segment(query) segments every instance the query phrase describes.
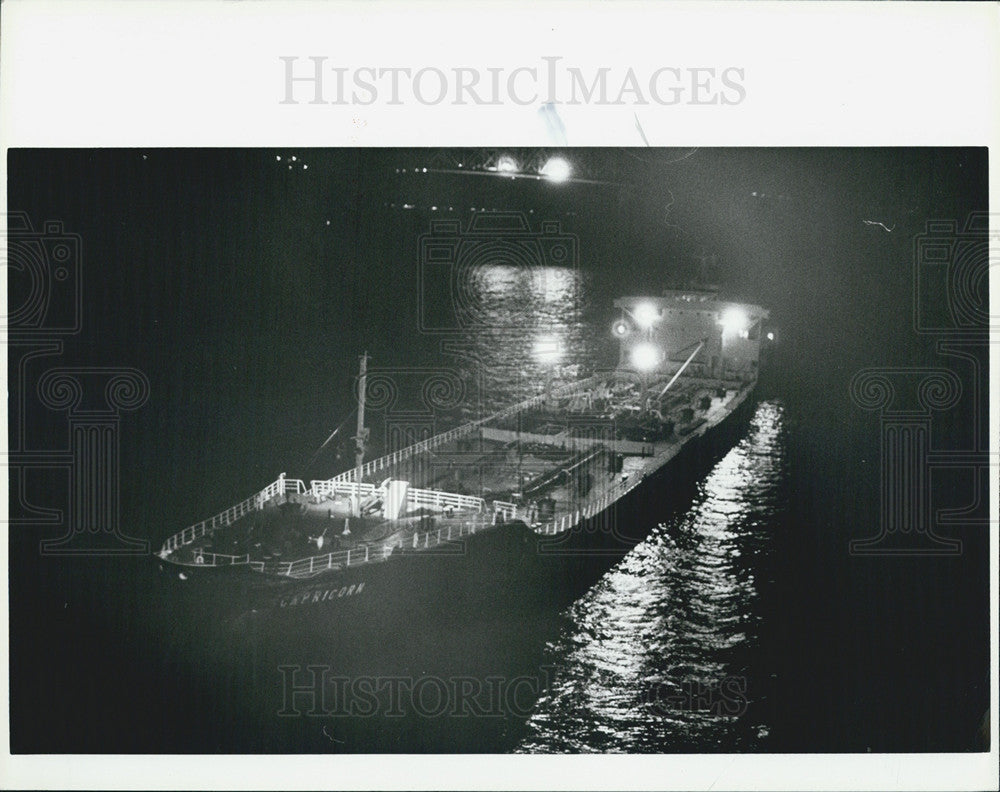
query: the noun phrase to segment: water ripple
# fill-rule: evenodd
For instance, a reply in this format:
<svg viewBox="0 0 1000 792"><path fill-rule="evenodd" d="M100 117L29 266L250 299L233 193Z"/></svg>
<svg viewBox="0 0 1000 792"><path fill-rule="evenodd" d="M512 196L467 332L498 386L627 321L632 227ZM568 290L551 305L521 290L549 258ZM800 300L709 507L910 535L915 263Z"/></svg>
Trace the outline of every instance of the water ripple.
<svg viewBox="0 0 1000 792"><path fill-rule="evenodd" d="M659 752L720 749L724 746L751 751L768 731L751 707L755 694L752 680L767 670L747 668L740 660L753 645L761 615L757 610L762 577L754 569L770 551L771 537L760 528L771 524L783 505L784 463L782 405L768 401L757 406L748 434L707 474L690 509L659 525L563 615L567 622L558 639L548 646L546 662L556 669L550 686L538 700L518 752Z"/></svg>

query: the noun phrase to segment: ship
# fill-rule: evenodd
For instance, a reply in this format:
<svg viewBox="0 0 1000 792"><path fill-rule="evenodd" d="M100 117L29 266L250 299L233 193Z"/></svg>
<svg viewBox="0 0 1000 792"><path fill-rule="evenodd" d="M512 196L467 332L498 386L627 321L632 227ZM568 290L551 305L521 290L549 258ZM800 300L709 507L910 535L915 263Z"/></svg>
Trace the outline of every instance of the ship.
<svg viewBox="0 0 1000 792"><path fill-rule="evenodd" d="M668 288L658 296L624 296L613 301L618 315L611 328L618 345L618 364L557 385L548 378L530 397L373 459L365 459L369 436L365 413L369 356L360 358L354 465L331 478L306 481L282 475L246 499L167 538L157 553L162 567L199 586L217 586L222 579L240 587L240 599L248 610L288 613L387 608L393 598L409 607L446 601L476 608L507 596L530 604L585 583L594 568L605 568L643 538L635 532L651 502L669 497L705 450L726 442L749 411L758 378L769 312L757 305L720 299L717 288Z"/></svg>

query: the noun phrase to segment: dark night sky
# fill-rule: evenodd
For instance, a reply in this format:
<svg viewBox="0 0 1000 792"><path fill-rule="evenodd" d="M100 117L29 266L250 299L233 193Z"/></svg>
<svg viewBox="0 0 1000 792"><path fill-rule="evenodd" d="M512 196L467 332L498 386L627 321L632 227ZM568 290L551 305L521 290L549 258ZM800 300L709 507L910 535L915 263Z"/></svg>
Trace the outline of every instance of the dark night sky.
<svg viewBox="0 0 1000 792"><path fill-rule="evenodd" d="M84 338L104 349L117 342L123 352L146 343L181 343L192 337L237 335L244 341L303 347L332 330L362 333L410 308L410 296L386 282L403 285L415 268L416 240L431 214L418 209L432 203L477 204L559 218L566 230L579 236L582 266L611 273L631 289L659 288L664 275L702 250L720 255L727 288L791 314L810 294L823 295L849 318L851 305L830 288L857 275L882 279L887 298L897 301L895 274L908 275L910 238L929 217L959 217L986 206L985 150L869 149L703 149L676 163L677 151L572 152L626 186L536 184L532 182L393 173L398 164L427 162L427 152L400 150L323 150L294 152L310 169L287 171L288 152L249 150L15 151L10 154L10 207L28 211L37 222L53 217L84 238L87 303L103 308L88 311ZM411 213L383 206L409 200L419 206ZM868 218L895 228L892 234L861 224Z"/></svg>

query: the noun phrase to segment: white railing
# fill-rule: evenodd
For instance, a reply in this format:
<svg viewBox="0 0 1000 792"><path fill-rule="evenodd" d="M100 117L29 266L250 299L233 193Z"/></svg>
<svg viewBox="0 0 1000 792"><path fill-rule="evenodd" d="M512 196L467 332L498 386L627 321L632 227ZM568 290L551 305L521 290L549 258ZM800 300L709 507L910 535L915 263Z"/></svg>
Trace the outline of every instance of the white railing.
<svg viewBox="0 0 1000 792"><path fill-rule="evenodd" d="M464 495L433 490L410 488L407 494L407 504L413 506L433 506L439 509L451 509L464 511L468 510L480 512L485 511L485 500L480 497Z"/></svg>
<svg viewBox="0 0 1000 792"><path fill-rule="evenodd" d="M440 491L415 488L407 488L407 505L411 507L422 506L434 506L442 510L446 509L482 511L486 508L484 498ZM359 491L358 483L353 481L313 480L308 494L316 496L333 495L354 495ZM377 489L374 484L361 482L360 491L362 495L369 495Z"/></svg>
<svg viewBox="0 0 1000 792"><path fill-rule="evenodd" d="M230 508L212 517L187 527L180 532L168 538L161 547L161 556L187 545L204 536L209 535L219 528L232 524L245 515L263 508L264 504L277 495L283 495L291 491L301 493L305 491L304 483L297 479L288 479L282 476L259 492Z"/></svg>
<svg viewBox="0 0 1000 792"><path fill-rule="evenodd" d="M194 564L198 566L226 566L247 564L251 563L249 555L243 555L239 556L205 551L198 549L194 549Z"/></svg>
<svg viewBox="0 0 1000 792"><path fill-rule="evenodd" d="M424 551L462 539L492 527L493 523L485 520L469 520L465 521L446 521L439 527L426 532L416 532L411 537L381 544L377 543L286 562L273 561L269 562L251 561L249 555L237 556L195 550L192 561L173 561L183 566L198 566L213 567L237 565L247 565L255 571L275 575L296 578L307 578L323 572L385 561L396 550Z"/></svg>
<svg viewBox="0 0 1000 792"><path fill-rule="evenodd" d="M517 514L517 505L513 503L495 500L492 503L495 515L500 514L502 518L507 520L516 518Z"/></svg>
<svg viewBox="0 0 1000 792"><path fill-rule="evenodd" d="M372 483L352 481L355 470L351 470L327 480L312 480L307 491L302 480L280 477L256 494L212 517L190 526L167 539L161 547L161 557L235 522L248 513L261 510L273 497L291 492L315 495L352 495L360 491L363 496L372 493L376 487ZM545 394L540 394L488 417L470 423L371 462L362 469L364 476L468 433L487 422L507 417L541 402L547 398ZM429 490L410 488L407 495L408 506L433 506L442 510L449 508L482 512L487 508L484 498ZM494 515L499 514L503 520L516 519L518 511L516 504L500 501L493 501ZM551 395L560 396L588 386L598 379L599 375L554 389ZM567 514L538 529L542 533L565 530ZM226 556L222 554L203 554L203 559L214 555L227 564L250 563L226 559L242 559L244 556ZM320 557L330 562L335 554ZM611 491L629 483L623 480ZM345 555L344 565L351 562ZM286 565L300 562L282 562ZM262 562L253 562L254 567Z"/></svg>
<svg viewBox="0 0 1000 792"><path fill-rule="evenodd" d="M268 501L277 495L293 492L300 494L307 492L316 495L328 494L353 495L360 491L362 495L369 495L377 488L369 483L330 481L313 481L310 490L306 490L303 481L281 477L251 497L213 517L191 526L167 539L162 546L160 553L162 557L240 519L248 513L261 510ZM434 490L409 488L407 492L407 503L409 507L432 506L442 511L448 510L484 512L486 507L484 498ZM207 562L208 556L216 556L228 564L240 562L225 559L243 558L243 556L228 556L224 554L202 553L203 561L198 564L219 565Z"/></svg>
<svg viewBox="0 0 1000 792"><path fill-rule="evenodd" d="M444 545L492 528L499 524L498 519L503 521L516 519L518 510L516 504L494 500L492 519L466 520L443 520L440 527L424 532L416 532L408 537L385 543L377 543L289 561L251 561L249 555L238 556L194 549L191 561L170 560L180 565L212 567L246 565L258 572L294 578L308 578L323 572L385 561L395 550L424 551ZM626 491L638 482L638 478L621 482L583 509L561 515L553 521L535 528L538 533L545 534L559 533L571 528L581 521L601 511L615 499L618 490ZM423 490L425 494L446 496L450 493L435 493ZM458 498L469 498L469 496L451 496Z"/></svg>
<svg viewBox="0 0 1000 792"><path fill-rule="evenodd" d="M174 561L182 565L211 567L247 565L259 572L295 578L307 578L322 572L384 561L395 549L426 550L481 532L495 526L498 518L505 521L518 518L517 504L498 500L492 502L492 520L448 522L438 528L389 543L368 545L285 562L251 561L249 555L234 555L195 550L192 562ZM642 474L618 482L583 508L557 515L554 519L533 528L539 534L552 535L564 532L600 513L642 481ZM254 509L239 510L248 504L265 503L275 495L289 491L302 492L305 488L299 480L280 479L250 498L215 517L190 527L168 540L164 548L176 549L213 530L212 524L226 518L238 513L242 515ZM485 511L485 502L482 498L428 490L411 489L412 502L420 505L449 506ZM356 489L355 482L334 482L337 491L352 494ZM372 491L373 485L362 483L362 494Z"/></svg>
<svg viewBox="0 0 1000 792"><path fill-rule="evenodd" d="M620 480L580 508L573 511L554 516L553 520L534 527L535 532L545 535L553 535L572 529L582 521L596 516L620 499L644 480L646 474L642 472L637 472L627 478Z"/></svg>
<svg viewBox="0 0 1000 792"><path fill-rule="evenodd" d="M374 544L286 562L267 562L257 570L271 574L295 578L308 578L323 572L385 561L396 550L412 550L423 551L465 538L490 527L490 523L483 521L466 521L462 522L451 522L433 530L422 533L416 532L409 538L381 544Z"/></svg>
<svg viewBox="0 0 1000 792"><path fill-rule="evenodd" d="M549 398L564 396L587 387L602 379L604 375L594 375L585 379L553 388L550 395L539 394L489 416L466 424L371 461L362 466L361 473L362 479L416 455L429 451L446 443L469 434L481 426L491 421L505 418L530 408L545 401ZM328 483L352 481L356 475L356 469L350 469L325 481ZM318 482L312 481L313 487Z"/></svg>
<svg viewBox="0 0 1000 792"><path fill-rule="evenodd" d="M359 489L358 483L353 481L340 481L332 480L312 480L310 483L310 488L307 493L315 496L334 495L354 495L358 493ZM363 495L371 494L375 489L375 485L371 483L360 482L360 493Z"/></svg>

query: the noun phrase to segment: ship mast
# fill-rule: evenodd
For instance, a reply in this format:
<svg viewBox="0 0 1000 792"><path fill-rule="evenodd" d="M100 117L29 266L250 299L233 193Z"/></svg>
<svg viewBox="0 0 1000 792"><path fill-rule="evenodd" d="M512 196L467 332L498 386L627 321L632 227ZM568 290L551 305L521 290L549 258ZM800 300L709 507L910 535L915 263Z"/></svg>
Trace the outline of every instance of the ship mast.
<svg viewBox="0 0 1000 792"><path fill-rule="evenodd" d="M361 493L360 485L362 478L362 471L364 460L365 445L368 437L368 431L365 427L365 406L366 384L367 364L369 357L366 351L360 358L360 367L358 385L358 393L359 403L357 415L357 431L354 438L356 443L356 464L355 479L357 483L355 516L360 516Z"/></svg>

